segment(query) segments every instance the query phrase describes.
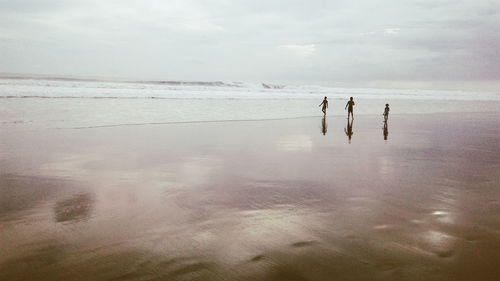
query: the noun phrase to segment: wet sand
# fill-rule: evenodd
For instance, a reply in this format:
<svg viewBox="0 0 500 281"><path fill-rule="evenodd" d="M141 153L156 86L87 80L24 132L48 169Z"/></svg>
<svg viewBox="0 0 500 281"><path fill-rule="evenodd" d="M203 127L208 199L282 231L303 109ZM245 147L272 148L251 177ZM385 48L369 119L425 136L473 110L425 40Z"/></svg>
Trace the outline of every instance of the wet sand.
<svg viewBox="0 0 500 281"><path fill-rule="evenodd" d="M346 118L332 117L323 122L321 117L270 121L222 122L114 127L110 128L22 130L3 131L0 152L0 280L394 280L494 280L500 276L500 134L498 113L451 113L420 115L391 115L387 129L382 126L382 116L358 116L349 131ZM352 132L351 141L345 133Z"/></svg>

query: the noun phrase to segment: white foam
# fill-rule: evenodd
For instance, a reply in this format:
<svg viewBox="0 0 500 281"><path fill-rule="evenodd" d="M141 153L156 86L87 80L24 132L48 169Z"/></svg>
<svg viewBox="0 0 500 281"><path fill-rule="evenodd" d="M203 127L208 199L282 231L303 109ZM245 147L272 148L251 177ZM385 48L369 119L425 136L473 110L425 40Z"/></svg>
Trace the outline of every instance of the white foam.
<svg viewBox="0 0 500 281"><path fill-rule="evenodd" d="M382 99L387 100L402 99L425 100L500 100L500 96L496 93L488 92L430 90L359 88L333 88L310 85L298 86L287 86L282 89L268 89L259 84L241 83L224 83L218 82L212 84L215 86L199 85L174 85L157 82L122 82L63 80L24 79L0 79L0 98L87 98L144 99L148 98L167 99L319 99L326 95L331 99L344 99L350 96L354 96L358 99Z"/></svg>

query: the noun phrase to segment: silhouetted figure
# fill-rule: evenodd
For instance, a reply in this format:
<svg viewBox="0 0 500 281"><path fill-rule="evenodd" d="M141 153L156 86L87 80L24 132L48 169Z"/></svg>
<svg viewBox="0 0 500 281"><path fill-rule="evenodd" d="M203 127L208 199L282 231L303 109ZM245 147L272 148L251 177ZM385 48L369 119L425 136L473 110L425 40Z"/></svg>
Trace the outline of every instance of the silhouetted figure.
<svg viewBox="0 0 500 281"><path fill-rule="evenodd" d="M322 122L321 124L322 128L321 132L322 130L323 135L326 135L328 127L326 120L326 116L324 115L322 118Z"/></svg>
<svg viewBox="0 0 500 281"><path fill-rule="evenodd" d="M389 104L386 104L385 107L383 114L384 118L384 122L387 123L390 109L389 106Z"/></svg>
<svg viewBox="0 0 500 281"><path fill-rule="evenodd" d="M345 133L348 137L349 143L351 143L351 138L353 134L352 128L353 124L353 120L349 120L349 119L348 117L347 124L347 129L345 126L344 131Z"/></svg>
<svg viewBox="0 0 500 281"><path fill-rule="evenodd" d="M350 99L347 103L345 107L348 111L348 120L349 118L349 114L351 114L353 120L353 107L355 104L353 100L353 97L350 97Z"/></svg>
<svg viewBox="0 0 500 281"><path fill-rule="evenodd" d="M325 96L323 101L322 102L319 106L322 106L322 111L324 114L325 115L326 115L326 111L328 107L328 101L326 96Z"/></svg>
<svg viewBox="0 0 500 281"><path fill-rule="evenodd" d="M384 140L387 140L388 136L388 125L386 121L384 121L383 132Z"/></svg>

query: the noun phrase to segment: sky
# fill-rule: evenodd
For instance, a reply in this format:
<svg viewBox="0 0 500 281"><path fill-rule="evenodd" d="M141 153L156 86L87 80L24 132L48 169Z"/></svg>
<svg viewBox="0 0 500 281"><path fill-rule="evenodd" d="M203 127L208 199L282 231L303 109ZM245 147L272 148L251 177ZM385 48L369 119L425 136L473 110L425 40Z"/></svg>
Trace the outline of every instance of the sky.
<svg viewBox="0 0 500 281"><path fill-rule="evenodd" d="M500 0L366 0L308 1L286 0L17 0L0 0L0 72L11 73L50 74L80 76L199 81L234 81L312 84L436 87L483 87L500 89Z"/></svg>

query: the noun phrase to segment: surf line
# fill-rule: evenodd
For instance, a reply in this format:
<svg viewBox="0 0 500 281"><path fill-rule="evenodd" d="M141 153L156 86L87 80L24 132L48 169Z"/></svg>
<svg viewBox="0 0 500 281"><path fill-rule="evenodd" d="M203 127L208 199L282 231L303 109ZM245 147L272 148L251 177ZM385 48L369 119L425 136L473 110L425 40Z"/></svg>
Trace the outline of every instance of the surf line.
<svg viewBox="0 0 500 281"><path fill-rule="evenodd" d="M85 129L108 128L114 127L135 126L158 125L166 125L185 124L208 123L219 123L242 122L250 122L271 121L288 120L299 119L312 118L316 118L319 116L300 116L298 117L271 118L265 119L248 119L226 120L210 120L188 121L184 121L162 122L140 123L109 124L109 125L86 126L76 127L69 127L63 128L65 127L54 128L59 130L70 129Z"/></svg>

